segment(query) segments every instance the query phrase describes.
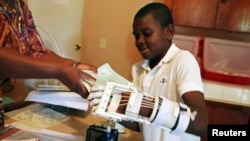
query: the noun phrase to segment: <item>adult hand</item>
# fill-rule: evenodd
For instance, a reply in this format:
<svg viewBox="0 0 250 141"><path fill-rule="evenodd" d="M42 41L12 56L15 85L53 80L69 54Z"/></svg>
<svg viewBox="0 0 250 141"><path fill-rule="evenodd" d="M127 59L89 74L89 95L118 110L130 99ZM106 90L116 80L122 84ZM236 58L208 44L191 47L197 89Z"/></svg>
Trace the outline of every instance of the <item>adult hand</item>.
<svg viewBox="0 0 250 141"><path fill-rule="evenodd" d="M83 82L83 79L90 81L95 81L96 79L89 74L81 70L89 70L95 72L93 73L97 73L97 67L93 66L93 65L75 62L74 60L63 58L57 55L53 52L51 52L45 55L41 58L40 59L53 64L53 65L56 69L56 71L54 72L58 79L72 91L77 93L81 95L83 98L87 98L87 97L89 93L86 87Z"/></svg>
<svg viewBox="0 0 250 141"><path fill-rule="evenodd" d="M68 65L65 67L61 68L62 73L61 74L59 77L59 80L70 89L70 90L79 94L84 98L87 98L89 93L86 87L83 82L83 79L90 81L95 81L96 79L92 76L89 74L82 71L83 70L90 70L94 72L95 73L97 73L97 68L94 66L87 64L81 64L81 63L76 66Z"/></svg>

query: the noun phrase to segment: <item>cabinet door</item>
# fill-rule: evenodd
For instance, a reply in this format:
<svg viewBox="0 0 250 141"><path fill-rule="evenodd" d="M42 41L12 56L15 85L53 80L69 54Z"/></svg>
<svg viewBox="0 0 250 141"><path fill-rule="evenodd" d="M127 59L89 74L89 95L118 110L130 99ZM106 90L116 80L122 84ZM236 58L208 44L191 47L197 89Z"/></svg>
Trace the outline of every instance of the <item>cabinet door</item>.
<svg viewBox="0 0 250 141"><path fill-rule="evenodd" d="M210 28L214 28L214 24L216 15L216 11L218 0L165 0L165 3L171 8L175 24L177 25L190 26L195 27ZM171 3L171 7L170 5Z"/></svg>
<svg viewBox="0 0 250 141"><path fill-rule="evenodd" d="M232 31L246 32L250 32L250 1L248 0L219 0L218 8L218 12L216 20L215 27L217 29Z"/></svg>
<svg viewBox="0 0 250 141"><path fill-rule="evenodd" d="M207 110L209 115L209 124L248 124L250 108L241 106L233 105L222 103L213 102L209 101L206 101Z"/></svg>
<svg viewBox="0 0 250 141"><path fill-rule="evenodd" d="M224 124L228 125L233 124L237 125L244 124L250 124L249 122L250 108L241 106L227 104L223 103L219 103L210 101L206 101L207 110L209 117L209 124ZM205 135L205 136L201 138L201 141L207 141L207 135Z"/></svg>

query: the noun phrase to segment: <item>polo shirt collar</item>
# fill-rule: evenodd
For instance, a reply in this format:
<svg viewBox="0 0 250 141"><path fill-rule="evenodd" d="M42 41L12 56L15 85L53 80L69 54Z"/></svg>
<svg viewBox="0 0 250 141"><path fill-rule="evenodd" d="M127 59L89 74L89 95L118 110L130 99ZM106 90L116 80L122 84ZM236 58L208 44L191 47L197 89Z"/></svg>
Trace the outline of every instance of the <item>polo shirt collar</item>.
<svg viewBox="0 0 250 141"><path fill-rule="evenodd" d="M157 63L157 66L163 64L163 63L167 63L171 61L178 53L180 50L173 42L169 49L165 55L159 63L158 65ZM147 70L150 70L149 64L149 60L147 59L146 58L142 64L142 67Z"/></svg>

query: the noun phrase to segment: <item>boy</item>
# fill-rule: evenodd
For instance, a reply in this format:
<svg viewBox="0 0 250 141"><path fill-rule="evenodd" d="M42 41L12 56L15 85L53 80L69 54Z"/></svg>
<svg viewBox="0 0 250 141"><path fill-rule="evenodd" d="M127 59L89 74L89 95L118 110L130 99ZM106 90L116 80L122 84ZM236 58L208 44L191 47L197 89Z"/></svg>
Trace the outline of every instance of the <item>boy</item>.
<svg viewBox="0 0 250 141"><path fill-rule="evenodd" d="M144 59L134 64L132 68L132 73L133 83L143 89L143 91L151 95L159 98L161 102L160 102L157 113L152 112L152 108L143 108L142 106L138 114L145 117L151 117L151 124L146 123L140 124L133 122L122 121L123 125L130 129L142 132L144 141L196 141L200 140L200 136L203 136L206 132L208 120L203 92L203 88L199 66L193 55L189 51L180 50L172 41L175 31L173 23L173 19L170 11L167 6L161 3L150 3L140 9L135 15L133 25L133 34L135 38L135 43L138 50ZM173 118L175 113L177 118ZM89 97L93 96L91 92Z"/></svg>

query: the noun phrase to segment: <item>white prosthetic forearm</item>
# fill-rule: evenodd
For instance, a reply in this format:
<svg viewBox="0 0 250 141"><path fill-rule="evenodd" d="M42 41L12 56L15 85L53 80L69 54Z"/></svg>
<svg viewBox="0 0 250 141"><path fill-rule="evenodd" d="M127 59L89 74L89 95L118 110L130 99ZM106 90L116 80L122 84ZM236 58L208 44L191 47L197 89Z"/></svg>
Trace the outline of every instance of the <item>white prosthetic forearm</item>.
<svg viewBox="0 0 250 141"><path fill-rule="evenodd" d="M189 124L190 120L194 120L195 116L196 116L196 112L192 113L187 105L171 101L166 98L157 96L150 96L131 84L126 85L122 85L110 82L108 82L106 86L102 96L99 104L92 113L97 116L101 116L113 121L118 122L125 120L128 121L133 121L150 124L161 127L161 128L171 130L175 134L181 133L185 132ZM152 109L152 114L148 117L144 117L139 114L142 108Z"/></svg>
<svg viewBox="0 0 250 141"><path fill-rule="evenodd" d="M158 126L165 129L171 129L173 134L177 134L185 132L189 124L190 120L194 120L195 116L196 116L196 112L191 113L190 108L186 105L182 103L179 103L171 101L163 97L159 97L157 96L155 102L156 100L155 105L153 111L149 119L152 124L156 126Z"/></svg>

